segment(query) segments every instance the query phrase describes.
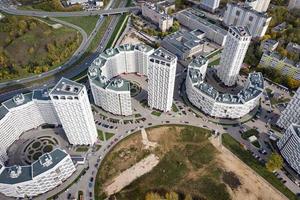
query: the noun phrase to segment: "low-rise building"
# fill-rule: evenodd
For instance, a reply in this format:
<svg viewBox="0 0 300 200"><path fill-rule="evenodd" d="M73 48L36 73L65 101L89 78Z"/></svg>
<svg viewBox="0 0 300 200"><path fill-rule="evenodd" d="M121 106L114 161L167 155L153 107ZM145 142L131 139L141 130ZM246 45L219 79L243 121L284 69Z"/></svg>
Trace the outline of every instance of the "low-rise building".
<svg viewBox="0 0 300 200"><path fill-rule="evenodd" d="M205 33L200 30L197 29L190 32L185 31L181 30L169 35L165 37L161 43L161 46L177 56L178 58L183 60L191 57L199 53L203 50L203 46L205 42L203 39L205 35Z"/></svg>
<svg viewBox="0 0 300 200"><path fill-rule="evenodd" d="M289 0L288 9L299 9L300 7L300 0Z"/></svg>
<svg viewBox="0 0 300 200"><path fill-rule="evenodd" d="M33 197L51 190L56 187L62 183L73 174L76 170L75 166L70 156L66 151L59 149L55 149L49 153L46 153L40 156L38 160L27 166L19 166L17 165L9 167L6 167L0 164L0 192L9 197L23 198L28 197Z"/></svg>
<svg viewBox="0 0 300 200"><path fill-rule="evenodd" d="M283 22L281 23L276 26L272 28L272 32L280 32L278 33L285 31L287 27L287 23L285 22Z"/></svg>
<svg viewBox="0 0 300 200"><path fill-rule="evenodd" d="M147 18L151 20L153 22L158 25L159 29L163 32L165 32L173 26L173 18L164 11L159 9L160 8L156 5L151 3L144 3L142 6L142 15Z"/></svg>
<svg viewBox="0 0 300 200"><path fill-rule="evenodd" d="M289 42L286 48L286 50L292 52L300 54L300 45L296 43L290 42Z"/></svg>
<svg viewBox="0 0 300 200"><path fill-rule="evenodd" d="M300 63L297 63L285 57L281 56L278 52L274 51L265 51L262 56L260 61L259 65L263 67L270 67L276 69L277 69L284 75L286 75L293 78L297 80L300 80Z"/></svg>
<svg viewBox="0 0 300 200"><path fill-rule="evenodd" d="M88 0L67 0L67 4L69 5L82 4L87 3L90 1Z"/></svg>
<svg viewBox="0 0 300 200"><path fill-rule="evenodd" d="M247 27L252 37L257 37L259 38L264 36L268 28L271 18L264 11L263 13L259 12L258 12L250 7L240 3L228 3L227 6L226 10L224 14L223 23L227 26L240 26Z"/></svg>
<svg viewBox="0 0 300 200"><path fill-rule="evenodd" d="M269 39L262 41L262 42L260 47L263 52L268 51L273 51L278 47L279 43L278 41L270 39Z"/></svg>
<svg viewBox="0 0 300 200"><path fill-rule="evenodd" d="M281 154L287 163L300 175L300 126L295 124L291 124L288 128L283 135L283 136L277 143L277 145L279 149Z"/></svg>
<svg viewBox="0 0 300 200"><path fill-rule="evenodd" d="M250 74L244 87L239 93L235 95L227 93L222 93L217 91L213 86L209 84L204 81L206 75L206 71L208 63L208 60L204 57L198 57L192 61L188 67L187 77L185 82L186 88L186 93L189 100L194 106L198 108L202 111L210 116L214 117L223 118L228 118L233 119L240 118L247 114L257 106L264 90L264 81L263 77L261 73L252 73Z"/></svg>
<svg viewBox="0 0 300 200"><path fill-rule="evenodd" d="M179 22L179 23L188 28L192 30L198 29L199 30L205 33L205 37L213 42L214 42L220 45L220 46L224 46L226 40L227 34L227 30L220 26L217 21L213 21L210 19L206 18L204 13L199 10L190 8L190 9L183 10L177 13L176 14L176 18Z"/></svg>

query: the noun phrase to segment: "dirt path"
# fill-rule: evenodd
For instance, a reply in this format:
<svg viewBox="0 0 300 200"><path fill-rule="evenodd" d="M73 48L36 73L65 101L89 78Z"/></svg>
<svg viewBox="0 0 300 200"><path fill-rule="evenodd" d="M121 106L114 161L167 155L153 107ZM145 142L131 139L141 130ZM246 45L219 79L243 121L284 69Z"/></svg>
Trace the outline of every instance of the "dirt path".
<svg viewBox="0 0 300 200"><path fill-rule="evenodd" d="M280 200L287 199L280 193L276 190L272 188L269 184L267 184L263 178L259 176L241 161L232 154L229 150L224 147L221 147L216 139L211 139L212 144L220 151L220 154L218 155L219 161L222 165L226 171L231 171L235 173L239 178L242 185L238 189L231 192L232 198L235 200Z"/></svg>

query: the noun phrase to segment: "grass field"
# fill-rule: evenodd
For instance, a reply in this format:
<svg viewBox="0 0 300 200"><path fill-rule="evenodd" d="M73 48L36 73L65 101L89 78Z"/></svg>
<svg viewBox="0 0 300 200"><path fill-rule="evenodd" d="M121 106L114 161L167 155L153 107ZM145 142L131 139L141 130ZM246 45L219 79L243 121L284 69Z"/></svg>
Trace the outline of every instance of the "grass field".
<svg viewBox="0 0 300 200"><path fill-rule="evenodd" d="M252 136L257 136L255 137L259 138L259 132L255 129L251 129L249 130L248 130L241 134L241 137L246 140L248 140L248 138Z"/></svg>
<svg viewBox="0 0 300 200"><path fill-rule="evenodd" d="M71 23L80 27L88 34L86 35L90 35L90 34L94 28L99 18L98 16L83 16L79 17L58 17L58 19Z"/></svg>
<svg viewBox="0 0 300 200"><path fill-rule="evenodd" d="M272 173L267 170L266 167L256 160L252 155L250 151L244 150L238 142L228 134L224 134L223 133L222 138L223 145L227 148L238 157L245 163L255 171L273 186L285 195L288 199L292 200L296 200L297 198L289 189L285 187L281 181L277 179L277 177Z"/></svg>
<svg viewBox="0 0 300 200"><path fill-rule="evenodd" d="M74 29L63 27L56 29L32 17L16 16L7 16L2 20L0 22L0 65L5 67L0 68L0 81L5 81L42 73L51 70L65 62L75 51L81 43L81 35Z"/></svg>
<svg viewBox="0 0 300 200"><path fill-rule="evenodd" d="M102 141L105 141L103 140L106 138L107 141L109 139L115 134L107 132L100 131L102 130L97 130L98 132L98 139ZM105 134L105 138L104 137L104 133Z"/></svg>
<svg viewBox="0 0 300 200"><path fill-rule="evenodd" d="M163 194L169 191L175 191L183 195L189 194L195 198L211 200L226 200L230 198L226 185L222 180L223 171L217 161L216 156L218 153L212 144L208 141L208 137L211 135L210 131L200 128L184 126L176 126L170 125L151 128L146 130L150 141L154 141L158 143L158 148L151 150L145 150L141 141L141 136L140 132L132 135L125 139L120 143L105 157L101 166L97 174L95 189L95 199L99 200L104 198L106 194L103 194L102 189L114 177L151 153L155 153L160 158L160 162L152 171L133 182L116 195L116 199L122 200L133 199L142 200L149 191L158 191Z"/></svg>
<svg viewBox="0 0 300 200"><path fill-rule="evenodd" d="M158 111L152 111L151 114L158 117L161 116L162 112Z"/></svg>

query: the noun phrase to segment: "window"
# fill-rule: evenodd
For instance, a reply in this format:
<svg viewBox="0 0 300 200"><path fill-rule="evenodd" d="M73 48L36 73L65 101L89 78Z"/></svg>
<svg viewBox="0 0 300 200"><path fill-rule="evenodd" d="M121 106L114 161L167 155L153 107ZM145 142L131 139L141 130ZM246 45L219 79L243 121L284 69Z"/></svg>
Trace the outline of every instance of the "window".
<svg viewBox="0 0 300 200"><path fill-rule="evenodd" d="M250 16L249 18L249 22L250 20L252 23L253 19L253 16Z"/></svg>
<svg viewBox="0 0 300 200"><path fill-rule="evenodd" d="M236 11L236 16L239 16L240 15L240 11Z"/></svg>

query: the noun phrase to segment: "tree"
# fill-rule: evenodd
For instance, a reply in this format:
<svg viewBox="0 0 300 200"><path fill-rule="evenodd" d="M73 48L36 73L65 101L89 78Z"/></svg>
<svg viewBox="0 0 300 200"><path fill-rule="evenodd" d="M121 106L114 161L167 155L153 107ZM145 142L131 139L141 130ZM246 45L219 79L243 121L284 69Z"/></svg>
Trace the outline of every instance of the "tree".
<svg viewBox="0 0 300 200"><path fill-rule="evenodd" d="M287 84L290 89L295 90L300 87L300 81L292 78L290 77L288 77L287 80Z"/></svg>
<svg viewBox="0 0 300 200"><path fill-rule="evenodd" d="M166 196L166 200L178 200L179 198L178 194L172 191L167 193L166 192L165 198Z"/></svg>
<svg viewBox="0 0 300 200"><path fill-rule="evenodd" d="M146 200L162 200L161 196L159 194L152 192L148 193L147 192L145 199Z"/></svg>
<svg viewBox="0 0 300 200"><path fill-rule="evenodd" d="M189 194L187 195L186 195L184 200L193 200L190 194Z"/></svg>
<svg viewBox="0 0 300 200"><path fill-rule="evenodd" d="M281 156L277 153L272 153L268 160L266 164L266 169L267 167L268 171L273 172L282 168L283 164L283 160Z"/></svg>

